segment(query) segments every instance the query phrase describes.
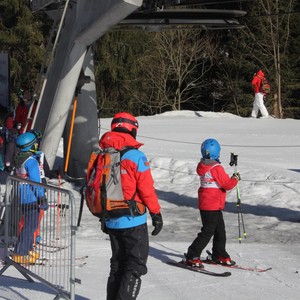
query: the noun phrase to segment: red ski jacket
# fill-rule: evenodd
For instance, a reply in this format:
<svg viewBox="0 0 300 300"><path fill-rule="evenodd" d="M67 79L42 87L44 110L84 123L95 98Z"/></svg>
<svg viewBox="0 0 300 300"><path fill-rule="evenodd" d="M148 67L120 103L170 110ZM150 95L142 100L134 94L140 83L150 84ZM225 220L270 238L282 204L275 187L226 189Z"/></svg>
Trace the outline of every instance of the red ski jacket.
<svg viewBox="0 0 300 300"><path fill-rule="evenodd" d="M217 161L209 159L201 159L197 167L197 172L200 177L200 186L198 192L198 208L201 210L223 210L225 206L226 196L226 191L233 189L237 185L238 181L236 178L230 178L228 174L225 171L222 165L217 162Z"/></svg>
<svg viewBox="0 0 300 300"><path fill-rule="evenodd" d="M143 145L143 144L136 141L130 134L118 132L106 132L101 138L98 145L103 149L111 147L121 151L125 147L132 147L133 149L126 152L121 159L121 172L122 188L125 199L131 199L136 191L135 201L142 203L147 207L150 212L156 214L160 212L160 206L158 202L158 198L155 191L153 178L152 177L149 163L144 153L137 149Z"/></svg>
<svg viewBox="0 0 300 300"><path fill-rule="evenodd" d="M266 76L265 75L262 70L259 70L255 75L253 79L252 80L252 84L254 92L255 93L261 93L261 83L262 79Z"/></svg>
<svg viewBox="0 0 300 300"><path fill-rule="evenodd" d="M28 106L24 103L22 103L20 102L17 107L15 113L15 117L14 124L21 123L22 125L20 132L21 133L23 133L27 120L27 118L29 118L28 125L26 129L27 129L28 132L31 129L32 123L33 118L35 113L36 107L36 102L33 103ZM31 105L33 105L33 107L31 111L31 115L29 117L28 115L30 108Z"/></svg>

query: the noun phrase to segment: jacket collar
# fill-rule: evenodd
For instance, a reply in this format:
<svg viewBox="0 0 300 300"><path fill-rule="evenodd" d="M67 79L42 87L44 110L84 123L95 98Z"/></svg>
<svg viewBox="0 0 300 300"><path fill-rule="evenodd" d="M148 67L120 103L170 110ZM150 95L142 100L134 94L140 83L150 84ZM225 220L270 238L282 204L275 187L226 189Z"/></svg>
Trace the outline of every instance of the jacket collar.
<svg viewBox="0 0 300 300"><path fill-rule="evenodd" d="M99 145L101 149L112 148L114 148L118 150L121 150L126 147L132 147L137 149L145 144L141 143L140 143L133 138L130 134L119 132L115 132L111 131L104 134L101 138L99 142Z"/></svg>

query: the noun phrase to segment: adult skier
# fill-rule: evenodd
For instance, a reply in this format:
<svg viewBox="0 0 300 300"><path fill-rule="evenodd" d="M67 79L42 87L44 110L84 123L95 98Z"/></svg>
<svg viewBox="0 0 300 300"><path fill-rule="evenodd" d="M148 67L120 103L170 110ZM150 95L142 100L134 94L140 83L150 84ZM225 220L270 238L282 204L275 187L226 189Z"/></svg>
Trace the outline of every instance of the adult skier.
<svg viewBox="0 0 300 300"><path fill-rule="evenodd" d="M112 256L110 260L110 273L107 284L107 300L132 300L137 298L141 285L141 276L147 274L147 267L146 265L149 252L149 243L146 208L149 210L152 220L152 225L156 228L152 231L152 235L157 235L161 230L163 226L163 222L151 172L149 163L144 153L138 149L144 144L139 143L136 138L138 127L138 122L134 116L126 112L120 112L115 115L111 123L111 131L104 134L100 139L99 144L101 149L113 148L126 151L121 157L121 178L123 195L125 199L133 199L133 202L136 207L137 214L132 215L127 212L118 217L106 218L104 232L109 234L112 252Z"/></svg>
<svg viewBox="0 0 300 300"><path fill-rule="evenodd" d="M265 76L264 72L260 69L254 76L252 80L252 86L255 94L251 116L253 118L257 118L259 111L261 112L261 118L268 118L269 116L268 112L264 104L264 99L266 95L264 91L262 89L262 81Z"/></svg>

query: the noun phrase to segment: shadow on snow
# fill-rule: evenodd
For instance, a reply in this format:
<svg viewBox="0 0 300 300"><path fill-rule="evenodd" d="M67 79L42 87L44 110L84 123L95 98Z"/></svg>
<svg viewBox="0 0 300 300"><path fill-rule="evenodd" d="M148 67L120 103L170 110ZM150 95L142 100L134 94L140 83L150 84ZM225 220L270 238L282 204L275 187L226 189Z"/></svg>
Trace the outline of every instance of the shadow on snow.
<svg viewBox="0 0 300 300"><path fill-rule="evenodd" d="M300 211L298 211L286 208L275 207L268 205L254 205L242 203L241 207L243 214L250 214L258 216L273 217L277 218L280 221L284 221L291 222L300 223ZM172 203L178 206L184 206L198 209L198 202L197 198L190 197L172 192L166 192L157 190L157 194L160 199L170 203ZM224 212L237 213L236 203L232 202L227 202L225 207Z"/></svg>

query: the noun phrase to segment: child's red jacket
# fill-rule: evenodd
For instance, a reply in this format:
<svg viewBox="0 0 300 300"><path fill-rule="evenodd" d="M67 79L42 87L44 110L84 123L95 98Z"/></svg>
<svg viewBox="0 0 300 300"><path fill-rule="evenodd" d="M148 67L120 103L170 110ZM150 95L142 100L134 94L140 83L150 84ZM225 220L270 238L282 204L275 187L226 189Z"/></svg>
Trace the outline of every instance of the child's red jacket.
<svg viewBox="0 0 300 300"><path fill-rule="evenodd" d="M201 210L223 210L225 206L226 196L226 191L233 189L237 185L238 181L236 178L230 178L228 174L224 170L223 166L216 161L211 159L201 159L197 167L197 172L200 177L200 186L198 192L198 208Z"/></svg>

